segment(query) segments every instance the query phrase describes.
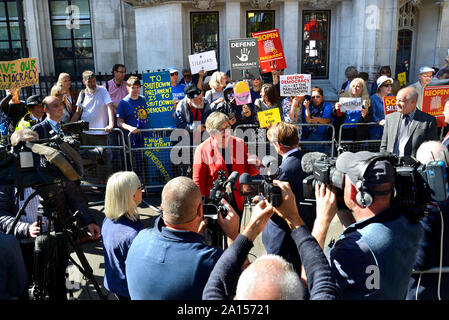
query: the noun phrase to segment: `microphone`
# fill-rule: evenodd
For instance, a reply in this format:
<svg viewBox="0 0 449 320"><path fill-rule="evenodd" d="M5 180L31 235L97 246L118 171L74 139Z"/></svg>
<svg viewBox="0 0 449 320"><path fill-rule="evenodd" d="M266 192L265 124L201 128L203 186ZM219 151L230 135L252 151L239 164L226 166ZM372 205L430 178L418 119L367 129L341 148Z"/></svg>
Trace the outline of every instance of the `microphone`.
<svg viewBox="0 0 449 320"><path fill-rule="evenodd" d="M316 161L324 160L328 158L329 157L325 154L320 152L311 152L304 154L301 161L301 167L304 172L304 173L311 174L313 173L313 166Z"/></svg>
<svg viewBox="0 0 449 320"><path fill-rule="evenodd" d="M226 190L227 193L232 194L232 190L239 176L239 175L238 171L233 171L225 182L225 186Z"/></svg>
<svg viewBox="0 0 449 320"><path fill-rule="evenodd" d="M239 184L247 184L251 182L251 177L248 173L244 172L244 173L240 175L239 180Z"/></svg>

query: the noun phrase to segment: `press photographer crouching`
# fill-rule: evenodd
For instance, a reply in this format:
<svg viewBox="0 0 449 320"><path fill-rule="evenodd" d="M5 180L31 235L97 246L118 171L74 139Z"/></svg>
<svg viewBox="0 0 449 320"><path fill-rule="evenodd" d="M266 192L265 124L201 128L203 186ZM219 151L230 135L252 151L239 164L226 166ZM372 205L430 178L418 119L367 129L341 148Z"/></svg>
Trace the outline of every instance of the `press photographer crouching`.
<svg viewBox="0 0 449 320"><path fill-rule="evenodd" d="M68 262L70 252L68 246L68 241L61 224L69 223L73 219L72 215L79 211L79 221L86 226L93 239L100 239L100 230L89 211L78 184L74 181L63 178L63 173L44 160L44 156L40 156L30 150L31 145L38 146L37 144L24 144L38 140L38 134L30 129L22 129L15 132L11 137L13 152L2 161L1 172L3 184L0 188L0 226L3 231L14 234L18 239L23 239L21 245L22 251L29 276L28 281L33 288L30 298L39 299L66 300L67 296L65 284L65 272ZM27 300L27 292L23 292L22 298ZM39 291L35 289L38 282L40 283ZM19 160L11 162L12 157ZM56 172L59 177L53 177ZM38 195L41 196L41 206Z"/></svg>
<svg viewBox="0 0 449 320"><path fill-rule="evenodd" d="M407 287L415 260L418 243L422 236L423 230L414 211L402 200L396 205L392 204L395 182L398 183L395 189L417 187L409 185L405 186L397 180L402 180L401 171L409 172L408 166L394 167L389 156L363 151L357 153L345 152L338 157L332 175L335 180L342 180L332 185L315 183L315 191L317 210L317 215L312 233L323 249L330 222L338 211L340 220L345 229L327 254L333 275L342 291L343 299L405 299L407 291ZM343 187L344 203L351 212L345 213L337 208L336 184ZM413 202L412 193L408 193L409 202Z"/></svg>

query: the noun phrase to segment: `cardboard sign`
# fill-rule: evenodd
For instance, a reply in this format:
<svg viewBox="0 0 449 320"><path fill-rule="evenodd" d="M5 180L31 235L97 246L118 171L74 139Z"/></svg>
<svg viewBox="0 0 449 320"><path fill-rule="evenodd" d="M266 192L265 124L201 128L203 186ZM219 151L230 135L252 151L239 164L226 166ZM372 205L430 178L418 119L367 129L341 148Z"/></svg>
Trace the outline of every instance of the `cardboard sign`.
<svg viewBox="0 0 449 320"><path fill-rule="evenodd" d="M280 75L280 96L292 96L311 95L311 74L295 74L293 75Z"/></svg>
<svg viewBox="0 0 449 320"><path fill-rule="evenodd" d="M39 74L38 69L37 58L26 58L17 60L9 61L0 61L0 90L4 90L13 88L20 88L29 86L34 85L39 83Z"/></svg>
<svg viewBox="0 0 449 320"><path fill-rule="evenodd" d="M271 109L259 112L257 114L259 121L260 127L263 128L267 127L272 124L276 123L281 122L281 119L279 110L277 107Z"/></svg>
<svg viewBox="0 0 449 320"><path fill-rule="evenodd" d="M231 75L232 79L237 81L245 77L245 72L251 72L256 78L259 74L259 62L258 43L257 39L253 38L243 38L241 39L233 39L229 40L229 52L231 71Z"/></svg>
<svg viewBox="0 0 449 320"><path fill-rule="evenodd" d="M341 103L341 107L340 108L341 112L352 111L361 111L362 109L362 100L361 98L343 97L344 98L340 98L339 101Z"/></svg>
<svg viewBox="0 0 449 320"><path fill-rule="evenodd" d="M176 128L176 121L174 115L175 111L175 107L173 103L173 97L169 71L161 71L163 72L146 73L142 74L143 90L146 102L146 111L150 121L150 128Z"/></svg>
<svg viewBox="0 0 449 320"><path fill-rule="evenodd" d="M441 127L446 126L443 113L446 100L449 98L449 84L444 86L437 86L425 87L423 93L422 107L422 111L427 113L436 117L437 121L437 127Z"/></svg>
<svg viewBox="0 0 449 320"><path fill-rule="evenodd" d="M264 73L270 72L274 70L282 70L287 68L286 62L284 54L281 40L278 28L271 30L261 32L253 33L252 36L258 39L259 57L261 72Z"/></svg>
<svg viewBox="0 0 449 320"><path fill-rule="evenodd" d="M215 50L211 50L211 51L204 52L197 54L190 55L188 56L191 72L192 74L196 74L198 73L202 70L206 71L210 71L218 69L218 66L216 58Z"/></svg>
<svg viewBox="0 0 449 320"><path fill-rule="evenodd" d="M396 102L396 97L394 96L385 96L383 99L384 108L384 112L385 116L386 116L391 113L393 113L397 111Z"/></svg>
<svg viewBox="0 0 449 320"><path fill-rule="evenodd" d="M236 84L234 88L234 92L235 100L237 105L243 105L248 104L252 102L249 85L246 81L241 81Z"/></svg>
<svg viewBox="0 0 449 320"><path fill-rule="evenodd" d="M401 87L406 85L407 82L406 77L406 72L403 72L398 74L398 80Z"/></svg>
<svg viewBox="0 0 449 320"><path fill-rule="evenodd" d="M144 146L149 149L144 151L145 159L147 160L148 170L148 185L160 185L163 181L168 182L172 177L172 164L170 160L170 153L171 149L167 149L167 147L171 147L171 142L170 137L162 137L158 138L150 137L144 137ZM157 149L162 147L165 149Z"/></svg>

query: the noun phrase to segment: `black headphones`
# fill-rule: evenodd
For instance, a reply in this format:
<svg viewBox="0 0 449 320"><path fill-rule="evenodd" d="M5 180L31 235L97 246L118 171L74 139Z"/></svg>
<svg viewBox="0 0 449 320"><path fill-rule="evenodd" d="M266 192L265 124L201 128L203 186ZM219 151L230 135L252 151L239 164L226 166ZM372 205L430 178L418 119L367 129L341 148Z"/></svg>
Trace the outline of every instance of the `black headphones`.
<svg viewBox="0 0 449 320"><path fill-rule="evenodd" d="M391 159L388 156L382 155L378 156L375 156L367 160L363 165L363 167L357 179L358 179L355 185L359 191L356 195L356 203L360 206L364 208L368 207L372 204L374 200L373 195L385 195L389 194L393 192L393 198L396 192L395 192L394 185L392 190L382 191L369 191L365 184L365 180L364 175L368 167L373 163L378 160L386 160L393 164Z"/></svg>

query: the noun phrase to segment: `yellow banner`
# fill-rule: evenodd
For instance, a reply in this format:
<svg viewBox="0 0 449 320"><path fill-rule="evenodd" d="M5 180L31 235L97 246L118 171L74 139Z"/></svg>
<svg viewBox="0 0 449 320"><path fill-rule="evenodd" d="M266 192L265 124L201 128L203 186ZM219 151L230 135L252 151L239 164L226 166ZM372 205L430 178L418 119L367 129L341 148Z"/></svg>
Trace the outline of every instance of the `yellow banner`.
<svg viewBox="0 0 449 320"><path fill-rule="evenodd" d="M24 58L19 60L7 61L0 61L0 90L4 90L14 88L20 88L29 86L34 85L39 83L39 74L38 69L37 58Z"/></svg>
<svg viewBox="0 0 449 320"><path fill-rule="evenodd" d="M398 80L400 84L401 87L406 85L407 82L406 77L406 72L403 72L398 74Z"/></svg>
<svg viewBox="0 0 449 320"><path fill-rule="evenodd" d="M277 107L275 108L263 111L257 113L261 129L267 127L272 124L276 123L281 122L281 119L279 110Z"/></svg>

